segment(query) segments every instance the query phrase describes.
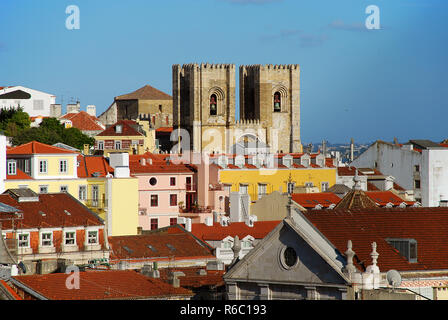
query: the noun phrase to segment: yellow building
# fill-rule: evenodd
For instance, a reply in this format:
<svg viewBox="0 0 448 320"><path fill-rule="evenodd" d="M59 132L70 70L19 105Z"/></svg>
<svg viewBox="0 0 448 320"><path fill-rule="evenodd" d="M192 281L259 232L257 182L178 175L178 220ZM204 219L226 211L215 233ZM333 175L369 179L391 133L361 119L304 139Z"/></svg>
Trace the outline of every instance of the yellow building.
<svg viewBox="0 0 448 320"><path fill-rule="evenodd" d="M156 149L155 140L155 129L149 127L149 122L143 120L138 122L131 120L120 120L105 130L94 137L95 141L95 148L96 154L102 154L107 157L113 152L126 152L129 154L142 154L148 151L152 152Z"/></svg>
<svg viewBox="0 0 448 320"><path fill-rule="evenodd" d="M110 166L103 156L85 156L70 150L56 147L34 141L7 150L7 172L4 189L29 188L37 193L53 193L66 192L85 205L106 222L108 236L137 234L138 222L138 178L130 177L128 160L121 163L114 158Z"/></svg>
<svg viewBox="0 0 448 320"><path fill-rule="evenodd" d="M273 167L257 164L255 157L246 156L226 157L227 160L221 159L215 163L220 167L219 172L219 182L227 186L231 192L238 192L250 194L251 201L255 201L259 199L264 195L272 193L274 191L285 192L292 191L296 188L301 187L311 188L319 192L324 192L336 183L337 170L335 166L326 162L325 158L321 155L297 154L293 155L276 155L276 162Z"/></svg>

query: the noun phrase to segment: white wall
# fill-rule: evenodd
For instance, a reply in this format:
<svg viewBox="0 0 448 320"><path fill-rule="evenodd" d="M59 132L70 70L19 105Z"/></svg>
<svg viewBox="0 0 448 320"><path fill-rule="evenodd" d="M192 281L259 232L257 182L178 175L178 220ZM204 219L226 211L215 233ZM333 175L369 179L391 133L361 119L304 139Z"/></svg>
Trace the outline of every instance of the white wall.
<svg viewBox="0 0 448 320"><path fill-rule="evenodd" d="M441 198L448 201L448 148L432 149L422 150L422 154L423 162L421 172L421 183L422 205L425 206L439 206Z"/></svg>
<svg viewBox="0 0 448 320"><path fill-rule="evenodd" d="M0 95L18 90L21 90L30 94L32 98L28 99L4 99L0 98L0 109L3 108L18 107L19 105L31 116L50 116L50 105L55 104L56 96L43 92L31 89L21 86L13 86L15 87L5 88L0 91ZM34 105L34 101L42 101L42 109L35 109Z"/></svg>
<svg viewBox="0 0 448 320"><path fill-rule="evenodd" d="M407 190L413 190L416 198L419 198L420 190L414 190L414 170L415 165L422 167L422 155L418 152L414 150L406 150L403 148L390 144L377 141L373 144L364 152L357 157L350 165L360 168L364 167L377 169L384 175L389 175L394 177L396 182L402 187ZM375 161L377 165L375 168Z"/></svg>

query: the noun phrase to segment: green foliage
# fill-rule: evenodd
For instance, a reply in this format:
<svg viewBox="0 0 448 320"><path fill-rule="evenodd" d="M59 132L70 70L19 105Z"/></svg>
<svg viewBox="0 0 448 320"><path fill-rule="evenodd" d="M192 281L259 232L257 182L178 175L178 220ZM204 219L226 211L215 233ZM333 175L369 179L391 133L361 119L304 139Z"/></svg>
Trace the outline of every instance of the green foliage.
<svg viewBox="0 0 448 320"><path fill-rule="evenodd" d="M19 107L20 108L2 109L0 111L0 130L3 131L6 136L14 137L22 131L29 128L31 123L29 116L26 112L23 111L23 108Z"/></svg>
<svg viewBox="0 0 448 320"><path fill-rule="evenodd" d="M94 145L94 139L84 134L78 129L73 127L66 129L63 124L61 124L57 118L44 118L39 127L30 127L31 122L29 116L21 107L17 109L4 109L0 110L0 131L3 131L6 136L12 137L12 145L19 145L33 141L37 141L43 143L51 145L60 142L81 150L85 144Z"/></svg>

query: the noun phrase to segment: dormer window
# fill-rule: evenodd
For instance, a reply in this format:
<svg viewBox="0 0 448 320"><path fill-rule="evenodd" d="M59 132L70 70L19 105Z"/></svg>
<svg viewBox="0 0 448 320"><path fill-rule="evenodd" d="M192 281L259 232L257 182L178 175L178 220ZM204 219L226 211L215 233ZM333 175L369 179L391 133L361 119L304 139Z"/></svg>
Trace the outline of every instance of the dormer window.
<svg viewBox="0 0 448 320"><path fill-rule="evenodd" d="M281 112L281 96L279 92L275 92L274 95L274 112Z"/></svg>
<svg viewBox="0 0 448 320"><path fill-rule="evenodd" d="M387 243L399 251L400 254L404 257L410 262L412 263L416 263L417 261L417 241L414 239L406 239L388 238L390 239L386 239Z"/></svg>
<svg viewBox="0 0 448 320"><path fill-rule="evenodd" d="M7 167L8 169L8 175L16 175L17 173L17 165L16 161L8 161Z"/></svg>
<svg viewBox="0 0 448 320"><path fill-rule="evenodd" d="M116 133L122 133L122 125L116 125L115 129Z"/></svg>
<svg viewBox="0 0 448 320"><path fill-rule="evenodd" d="M210 97L210 115L213 116L217 115L217 96L214 94L213 93Z"/></svg>

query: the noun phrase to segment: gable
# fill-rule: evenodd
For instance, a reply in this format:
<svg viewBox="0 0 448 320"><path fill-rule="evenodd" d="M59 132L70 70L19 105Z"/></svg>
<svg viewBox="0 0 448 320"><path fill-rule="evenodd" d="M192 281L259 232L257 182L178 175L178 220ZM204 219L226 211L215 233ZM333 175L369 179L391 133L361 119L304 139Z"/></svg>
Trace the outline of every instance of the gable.
<svg viewBox="0 0 448 320"><path fill-rule="evenodd" d="M238 280L277 283L311 285L346 285L345 279L318 253L294 230L286 223L282 222L261 242L229 271L229 273L225 276L226 280ZM296 264L289 268L288 267L284 258L286 248L293 248L297 255L298 259Z"/></svg>
<svg viewBox="0 0 448 320"><path fill-rule="evenodd" d="M30 99L31 97L32 96L28 93L22 90L16 90L14 91L13 91L6 93L0 95L0 99L6 99L4 100L11 99Z"/></svg>

